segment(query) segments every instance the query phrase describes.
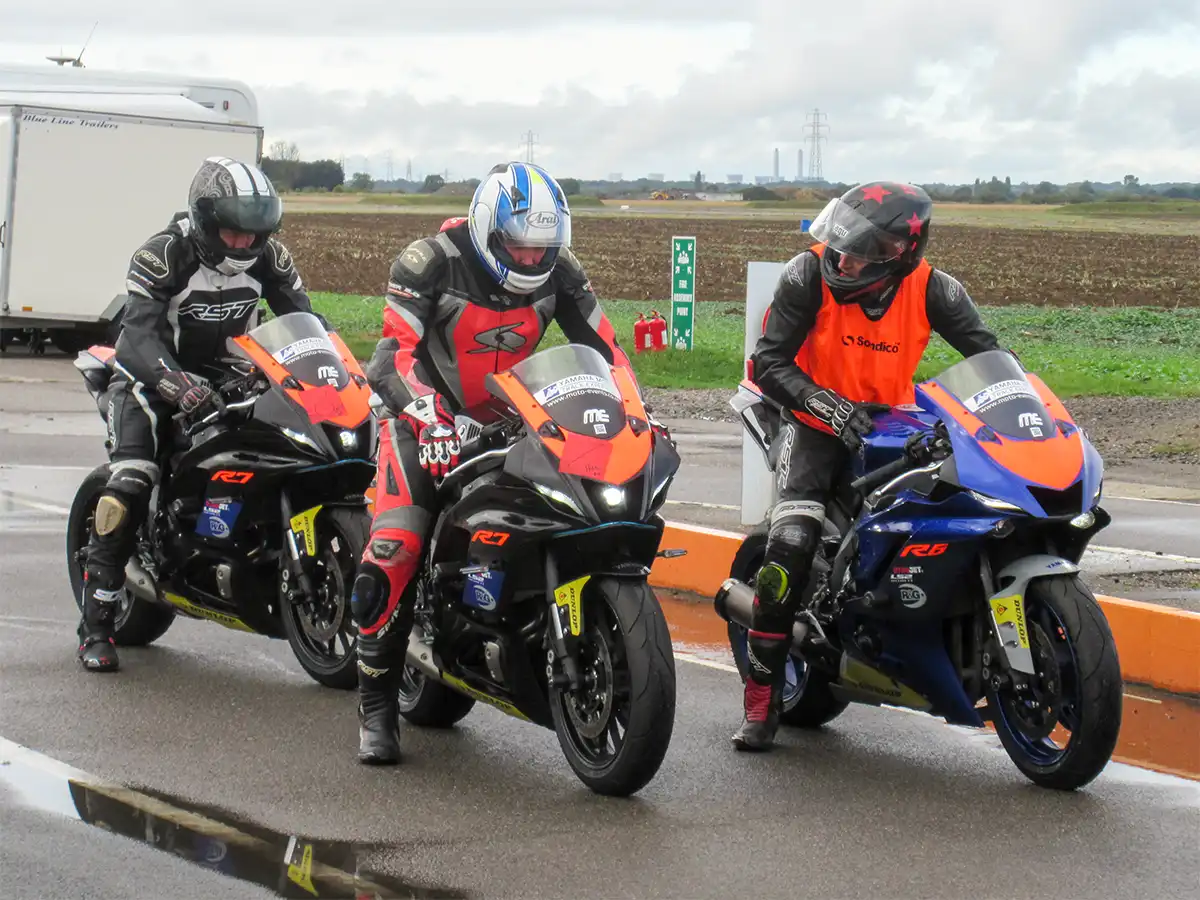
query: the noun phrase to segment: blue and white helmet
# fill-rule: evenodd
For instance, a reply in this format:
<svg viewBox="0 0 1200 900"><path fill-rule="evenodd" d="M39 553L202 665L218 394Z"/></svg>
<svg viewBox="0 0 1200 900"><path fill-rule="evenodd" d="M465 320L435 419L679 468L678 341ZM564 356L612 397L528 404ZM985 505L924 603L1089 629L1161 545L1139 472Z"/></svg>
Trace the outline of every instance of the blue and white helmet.
<svg viewBox="0 0 1200 900"><path fill-rule="evenodd" d="M482 262L501 286L514 293L529 294L547 281L562 249L569 248L571 239L571 218L566 196L557 182L544 169L529 163L515 162L496 166L476 189L469 208L468 227L472 243ZM543 247L545 251L539 262L533 265L520 265L505 247Z"/></svg>

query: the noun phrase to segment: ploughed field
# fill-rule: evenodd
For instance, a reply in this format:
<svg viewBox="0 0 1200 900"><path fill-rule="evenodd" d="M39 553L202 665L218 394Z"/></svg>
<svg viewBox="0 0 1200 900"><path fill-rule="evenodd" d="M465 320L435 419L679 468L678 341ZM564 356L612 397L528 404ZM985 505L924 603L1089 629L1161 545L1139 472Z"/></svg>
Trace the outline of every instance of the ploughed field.
<svg viewBox="0 0 1200 900"><path fill-rule="evenodd" d="M940 226L935 224L928 253L929 261L959 278L977 303L988 305L1121 306L1200 307L1200 236L1091 231ZM812 242L788 220L665 218L633 215L575 217L573 246L601 300L665 301L669 295L670 238L675 234L697 237L697 301L744 301L746 264L750 260L785 261ZM391 262L411 240L436 232L446 216L422 214L305 213L286 217L280 237L293 253L310 290L381 297Z"/></svg>

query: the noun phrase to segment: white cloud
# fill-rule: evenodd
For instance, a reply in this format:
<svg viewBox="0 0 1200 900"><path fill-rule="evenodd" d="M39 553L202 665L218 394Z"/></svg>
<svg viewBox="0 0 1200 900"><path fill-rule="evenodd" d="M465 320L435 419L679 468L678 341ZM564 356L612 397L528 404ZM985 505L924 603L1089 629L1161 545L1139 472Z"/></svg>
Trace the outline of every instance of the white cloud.
<svg viewBox="0 0 1200 900"><path fill-rule="evenodd" d="M295 140L306 157L347 155L349 168L363 167L352 156L369 153L372 173L382 176L389 148L398 174L412 157L415 173L450 169L452 176L480 175L497 159L516 156L521 133L538 133L537 158L558 174L591 177L661 171L680 178L700 167L711 178L770 173L773 149L779 146L781 175L792 176L808 113L817 105L828 117L825 175L843 181L892 176L925 181L967 181L996 174L1018 180L1117 179L1130 170L1146 181L1200 179L1192 149L1200 119L1199 0L1152 0L1132 7L1124 0L1015 0L1003 6L977 0L928 0L916 7L887 0L862 0L851 8L816 8L786 0L753 3L613 0L586 4L531 0L510 3L450 2L429 6L347 0L308 20L295 15L296 6L263 0L231 19L195 15L193 6L169 2L150 9L130 2L50 2L17 13L0 13L0 56L37 62L78 30L80 43L96 18L102 22L84 58L90 66L204 72L245 80L256 90L267 138Z"/></svg>

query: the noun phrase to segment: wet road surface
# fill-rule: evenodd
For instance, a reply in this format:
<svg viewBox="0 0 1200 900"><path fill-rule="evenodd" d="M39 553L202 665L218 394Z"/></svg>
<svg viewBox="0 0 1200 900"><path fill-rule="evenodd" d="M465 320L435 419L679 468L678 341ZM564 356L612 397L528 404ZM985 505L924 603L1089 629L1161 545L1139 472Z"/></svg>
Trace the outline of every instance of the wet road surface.
<svg viewBox="0 0 1200 900"><path fill-rule="evenodd" d="M991 894L1028 898L1050 892L1089 897L1193 897L1200 869L1195 851L1200 825L1200 783L1113 763L1089 788L1069 796L1028 785L988 733L951 728L926 717L894 710L853 707L821 734L783 733L779 751L766 757L734 753L728 739L740 718L740 685L721 663L720 626L709 612L694 620L671 607L679 649L710 664L679 660L679 705L673 742L659 776L637 797L623 802L593 796L569 772L553 734L478 706L458 728L443 733L404 729L405 765L376 770L356 764L353 696L318 687L302 673L286 645L181 618L155 647L123 650L123 671L98 677L78 670L73 655L74 608L63 576L61 516L31 510L26 533L5 532L0 567L0 720L4 737L107 780L215 808L282 834L382 845L359 853L358 867L413 883L463 890L473 896L722 897L753 884L760 895L856 896L868 891L896 897L960 897L992 884ZM4 831L17 825L11 794L0 794ZM1160 705L1126 698L1128 719ZM44 865L75 865L46 853Z"/></svg>
<svg viewBox="0 0 1200 900"><path fill-rule="evenodd" d="M285 644L181 618L153 648L123 650L120 674L84 674L74 662L75 609L64 572L63 511L85 468L103 459L98 419L68 369L60 386L32 382L15 402L8 382L1 384L0 461L9 466L81 467L4 469L0 511L0 736L115 784L146 791L173 808L205 808L212 820L255 823L272 841L288 835L357 844L353 863L360 871L481 897L723 897L752 890L757 896L1026 897L1194 897L1199 879L1200 783L1115 762L1085 790L1067 796L1031 786L1011 764L994 737L897 710L853 706L822 733L783 732L778 751L765 757L735 754L728 739L740 719L740 685L729 669L719 620L668 606L679 650L679 700L674 739L660 774L638 797L621 801L592 796L570 772L553 734L479 705L457 729L437 732L404 728L405 764L395 769L358 766L353 695L318 687L302 672ZM45 896L45 873L55 873L52 894L80 897L81 877L95 866L96 896L213 896L264 896L264 890L209 878L196 867L48 812L0 778L0 832L20 837L2 843L0 880L24 889L3 896ZM1196 773L1196 704L1129 687L1121 755L1169 771Z"/></svg>

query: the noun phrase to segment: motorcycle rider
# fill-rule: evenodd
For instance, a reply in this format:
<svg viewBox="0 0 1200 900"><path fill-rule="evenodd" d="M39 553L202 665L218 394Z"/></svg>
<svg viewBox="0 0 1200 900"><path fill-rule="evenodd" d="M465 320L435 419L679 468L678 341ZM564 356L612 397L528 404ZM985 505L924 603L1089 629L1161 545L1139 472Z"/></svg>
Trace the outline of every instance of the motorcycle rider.
<svg viewBox="0 0 1200 900"><path fill-rule="evenodd" d="M485 374L506 370L534 352L553 319L569 341L594 347L611 364L634 372L580 264L571 251L571 215L565 193L547 171L532 164L515 162L495 166L476 189L465 221L447 221L437 235L413 241L392 263L387 287L383 335L365 372L372 387L388 409L380 428L374 523L354 584L351 609L358 632L360 762L391 765L399 761L398 687L413 619L416 573L426 536L436 517L434 477L443 475L459 462L460 443L455 424L455 413L466 412L481 421L487 421Z"/></svg>
<svg viewBox="0 0 1200 900"><path fill-rule="evenodd" d="M744 685L744 720L732 739L738 751L770 750L779 722L783 679L795 610L809 578L829 502L850 458L873 428L872 413L914 401L913 379L932 332L936 332L965 357L999 347L995 335L986 327L961 282L930 265L924 256L930 233L932 201L923 189L907 184L885 181L860 184L830 202L809 228L818 243L791 259L777 283L761 336L751 357L752 377L765 395L792 411L801 424L787 424L776 472L777 501L772 510L764 561L756 576L752 624L748 637L749 673Z"/></svg>
<svg viewBox="0 0 1200 900"><path fill-rule="evenodd" d="M214 364L225 352L226 338L246 333L261 297L276 315L313 309L288 249L273 236L282 222L282 202L266 175L255 165L224 157L210 157L201 164L190 185L187 211L177 213L166 228L150 237L131 257L126 283L128 299L115 348L115 373L107 394L108 449L112 472L97 504L89 542L77 655L86 671L114 671L120 666L112 635L127 562L134 549L137 530L147 514L150 495L159 477L159 462L169 441L171 417L178 410L195 419L209 412L214 392L200 372L220 369Z"/></svg>

